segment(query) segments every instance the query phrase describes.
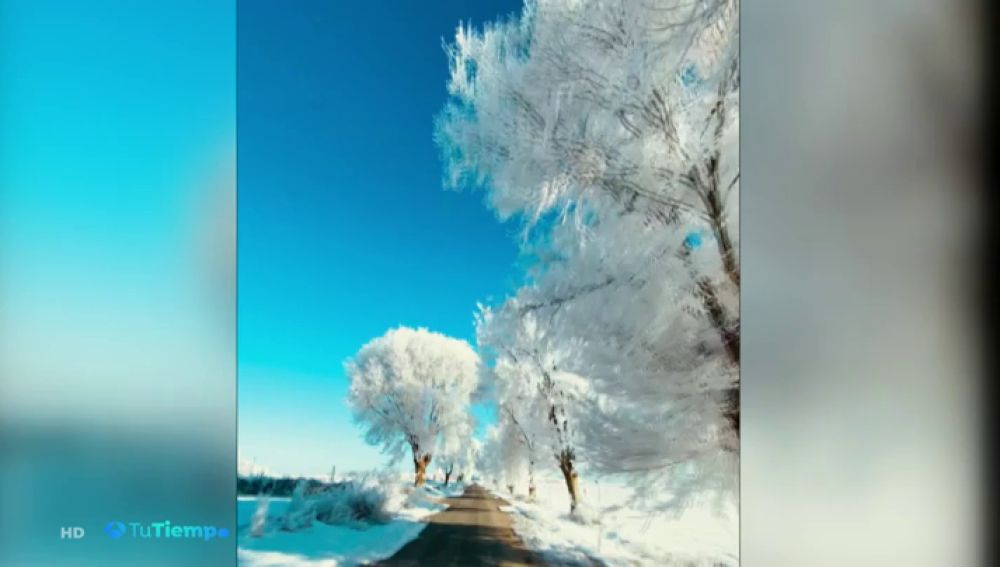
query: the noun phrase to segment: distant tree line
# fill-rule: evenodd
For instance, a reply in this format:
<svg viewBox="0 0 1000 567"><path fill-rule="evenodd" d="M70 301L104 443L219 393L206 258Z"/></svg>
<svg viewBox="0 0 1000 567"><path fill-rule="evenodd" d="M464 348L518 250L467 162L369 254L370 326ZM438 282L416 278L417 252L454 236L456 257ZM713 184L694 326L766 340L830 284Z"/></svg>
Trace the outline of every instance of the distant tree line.
<svg viewBox="0 0 1000 567"><path fill-rule="evenodd" d="M290 497L298 484L303 483L305 495L317 494L342 488L346 483L340 482L331 483L308 478L279 477L279 478L261 475L255 476L237 476L237 490L239 496L257 496L262 495L282 497Z"/></svg>

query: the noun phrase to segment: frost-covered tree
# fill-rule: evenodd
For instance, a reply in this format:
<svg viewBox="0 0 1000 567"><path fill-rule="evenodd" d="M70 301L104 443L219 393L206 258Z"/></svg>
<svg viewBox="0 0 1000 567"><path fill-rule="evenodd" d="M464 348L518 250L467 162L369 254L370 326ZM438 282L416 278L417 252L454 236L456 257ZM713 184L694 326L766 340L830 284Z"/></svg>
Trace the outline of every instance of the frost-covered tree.
<svg viewBox="0 0 1000 567"><path fill-rule="evenodd" d="M510 426L510 422L501 415L496 423L489 427L477 462L477 469L483 474L498 488L502 485L511 493L515 492L516 488L522 484L527 477L528 471L529 455L516 430Z"/></svg>
<svg viewBox="0 0 1000 567"><path fill-rule="evenodd" d="M736 494L738 438L728 416L727 394L733 389L737 373L724 354L719 336L701 308L700 299L691 292L696 282L686 274L687 266L706 252L688 239L671 245L653 240L624 247L614 241L601 239L558 262L549 262L547 271L505 305L505 309L543 323L549 348L559 353L559 369L586 379L590 389L575 397L577 435L583 439L578 454L597 470L641 476L650 489L682 499L699 493ZM624 275L622 284L611 284L582 293L575 292L585 276L594 282L611 273ZM660 262L649 262L654 250L669 250L668 258ZM638 220L625 215L615 220L614 226ZM643 495L645 503L653 504L648 490ZM647 243L660 247L650 251Z"/></svg>
<svg viewBox="0 0 1000 567"><path fill-rule="evenodd" d="M476 469L483 479L495 488L499 488L504 479L502 470L503 466L501 455L501 441L500 436L501 432L498 422L488 427L485 434L480 451L477 456L476 465Z"/></svg>
<svg viewBox="0 0 1000 567"><path fill-rule="evenodd" d="M738 181L738 4L733 0L647 2L643 0L528 0L520 19L487 26L481 33L461 27L449 52L451 67L450 100L438 122L437 138L444 152L452 185L489 183L489 200L501 216L523 215L532 225L551 212L571 213L582 226L595 216L638 212L652 222L677 225L679 220L710 233L717 248L720 268L729 282L738 286L740 277L732 224L738 220L733 212Z"/></svg>
<svg viewBox="0 0 1000 567"><path fill-rule="evenodd" d="M559 370L583 377L593 387L584 400L595 417L578 423L589 461L598 469L669 480L678 494L735 487L739 432L739 358L738 119L739 83L737 0L647 2L643 0L528 0L520 17L475 30L462 26L448 52L451 64L450 99L436 126L452 186L484 186L490 204L502 219L517 218L524 224L524 250L537 260L526 286L502 308L510 320L531 316L561 360Z"/></svg>
<svg viewBox="0 0 1000 567"><path fill-rule="evenodd" d="M563 476L573 511L580 500L578 472L578 409L581 398L587 393L588 386L580 377L565 370L563 356L570 351L555 347L532 313L523 313L516 298L497 310L482 306L476 318L478 345L493 355L493 376L500 414L500 422L523 447L529 478L529 495L534 496L534 474L539 454L548 451Z"/></svg>
<svg viewBox="0 0 1000 567"><path fill-rule="evenodd" d="M531 419L522 414L522 409L515 405L510 400L500 404L499 409L501 413L501 422L507 430L507 434L520 445L521 449L518 453L519 457L525 459L528 482L528 493L529 501L534 501L536 494L535 474L538 461L538 441L530 425Z"/></svg>
<svg viewBox="0 0 1000 567"><path fill-rule="evenodd" d="M471 454L475 449L472 437L474 426L471 414L466 413L465 418L457 421L444 431L439 446L439 463L444 475L444 486L448 485L453 475L462 475L468 464L474 458Z"/></svg>
<svg viewBox="0 0 1000 567"><path fill-rule="evenodd" d="M511 454L526 466L529 499L534 500L536 493L535 474L538 466L543 434L538 431L545 428L543 416L547 414L540 393L533 390L531 381L521 380L516 368L511 365L509 358L498 358L493 361L493 366L488 374L490 385L498 415L497 425L504 439L520 446L519 450ZM481 331L485 330L483 315L488 312L486 308L481 308L481 312L477 319L477 325Z"/></svg>
<svg viewBox="0 0 1000 567"><path fill-rule="evenodd" d="M477 464L482 448L482 442L472 436L468 442L459 453L455 463L455 468L457 476L456 480L461 483L467 479L473 478L477 470Z"/></svg>
<svg viewBox="0 0 1000 567"><path fill-rule="evenodd" d="M428 467L438 446L451 446L469 419L469 402L479 378L479 358L468 343L423 329L399 327L367 343L345 366L351 383L348 398L356 422L364 427L366 442L380 446L395 459L402 458L408 449L414 463L415 485L423 485Z"/></svg>

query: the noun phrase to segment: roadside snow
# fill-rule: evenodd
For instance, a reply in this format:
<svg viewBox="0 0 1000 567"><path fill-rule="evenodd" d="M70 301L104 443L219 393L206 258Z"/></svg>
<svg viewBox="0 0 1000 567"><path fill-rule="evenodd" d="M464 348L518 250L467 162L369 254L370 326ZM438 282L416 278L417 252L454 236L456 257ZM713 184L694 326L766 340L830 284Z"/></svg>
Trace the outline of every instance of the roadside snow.
<svg viewBox="0 0 1000 567"><path fill-rule="evenodd" d="M446 491L432 482L417 491L401 481L386 487L389 497L387 508L391 515L389 521L383 524L329 525L316 521L309 527L294 531L286 531L276 527L289 508L290 498L271 498L266 507L268 526L259 538L252 535L253 517L262 508L261 499L256 497L242 497L238 499L238 564L250 567L344 567L355 566L390 556L418 535L426 527L425 518L446 508L441 499L461 492L462 487L452 484Z"/></svg>
<svg viewBox="0 0 1000 567"><path fill-rule="evenodd" d="M629 493L626 487L609 483L586 485L581 504L586 522L569 516L569 500L565 489L557 479L538 481L538 501L528 504L525 495L512 496L504 491L494 490L495 494L510 504L500 508L512 516L515 530L527 546L542 554L550 565L597 565L620 566L654 565L739 566L738 517L734 509L721 516L709 510L689 510L679 517L637 513L625 505Z"/></svg>

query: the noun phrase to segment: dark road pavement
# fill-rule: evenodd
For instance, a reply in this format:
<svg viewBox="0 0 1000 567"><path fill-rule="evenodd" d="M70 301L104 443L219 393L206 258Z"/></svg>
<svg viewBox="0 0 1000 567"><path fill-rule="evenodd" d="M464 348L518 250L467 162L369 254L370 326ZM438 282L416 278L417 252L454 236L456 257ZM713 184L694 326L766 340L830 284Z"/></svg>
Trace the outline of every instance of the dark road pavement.
<svg viewBox="0 0 1000 567"><path fill-rule="evenodd" d="M467 488L462 496L446 499L449 508L430 517L427 526L417 538L407 544L391 557L374 564L383 567L466 567L484 566L497 567L540 566L545 564L536 556L527 550L513 531L511 517L498 509L502 502L480 487L474 485Z"/></svg>

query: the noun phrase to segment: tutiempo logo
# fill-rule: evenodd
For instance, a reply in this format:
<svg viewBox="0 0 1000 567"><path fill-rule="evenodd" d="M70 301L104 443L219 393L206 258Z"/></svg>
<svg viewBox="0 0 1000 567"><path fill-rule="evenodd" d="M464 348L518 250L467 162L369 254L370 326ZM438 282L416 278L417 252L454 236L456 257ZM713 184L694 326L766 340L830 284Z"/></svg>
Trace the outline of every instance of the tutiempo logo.
<svg viewBox="0 0 1000 567"><path fill-rule="evenodd" d="M103 531L112 539L120 539L124 537L143 539L200 539L206 541L218 538L227 538L230 534L229 529L222 527L194 525L172 525L170 521L157 522L145 524L138 522L109 521L105 526Z"/></svg>
<svg viewBox="0 0 1000 567"><path fill-rule="evenodd" d="M107 535L113 539L117 539L125 535L126 531L126 527L124 523L116 521L111 521L104 527L104 531Z"/></svg>

